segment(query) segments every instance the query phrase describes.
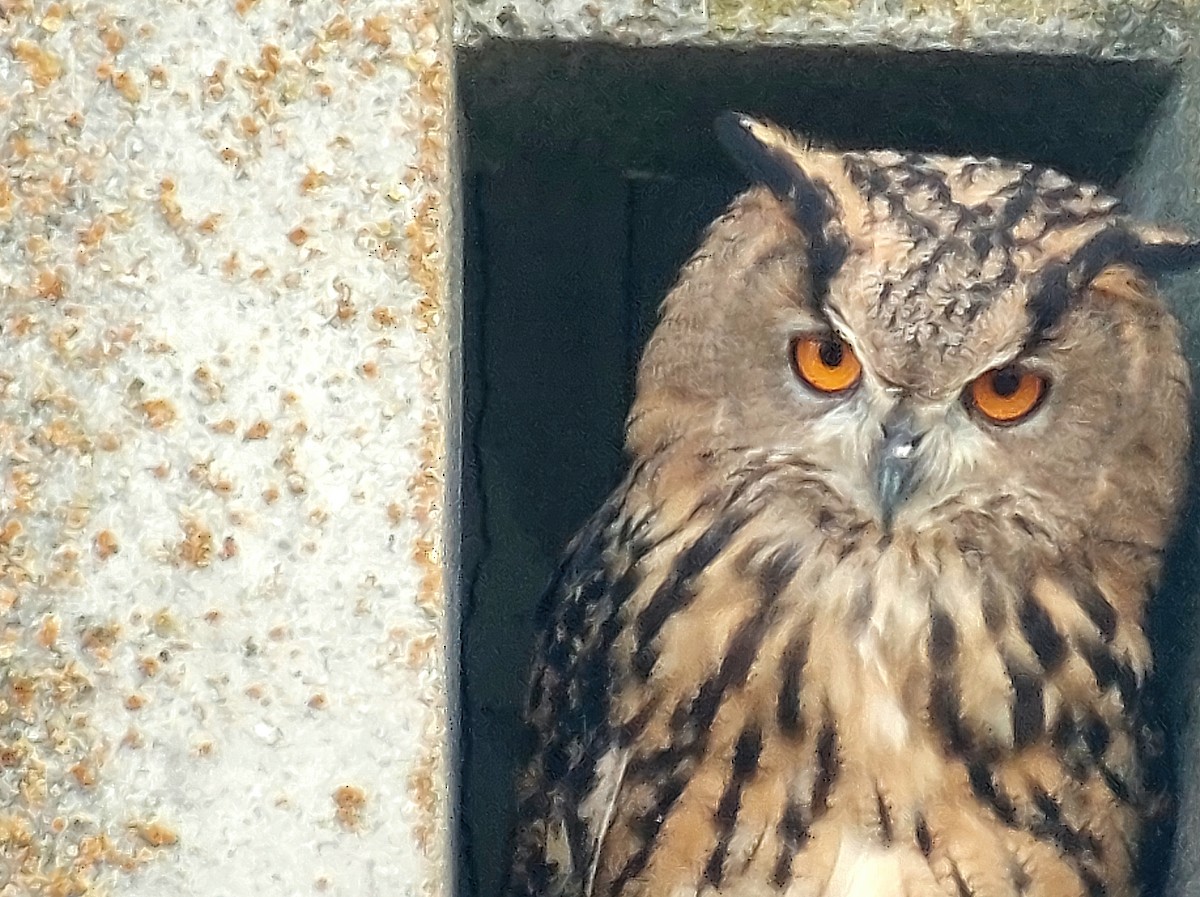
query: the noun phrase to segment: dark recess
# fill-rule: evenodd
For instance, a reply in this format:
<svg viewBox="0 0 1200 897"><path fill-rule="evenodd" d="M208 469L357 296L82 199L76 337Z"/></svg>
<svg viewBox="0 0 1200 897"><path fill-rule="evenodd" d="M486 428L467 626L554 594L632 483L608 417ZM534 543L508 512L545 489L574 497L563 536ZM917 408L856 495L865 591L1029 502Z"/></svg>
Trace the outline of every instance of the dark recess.
<svg viewBox="0 0 1200 897"><path fill-rule="evenodd" d="M710 127L716 113L730 108L770 117L824 142L845 147L877 146L1030 159L1113 187L1131 164L1141 136L1173 81L1172 69L1159 64L1029 56L823 48L623 47L605 43L493 42L460 51L457 62L466 162L463 187L466 200L464 362L465 373L463 714L460 893L474 897L495 897L504 873L514 771L527 745L519 720L532 634L532 611L561 548L620 476L622 422L631 394L633 369L659 302L705 225L744 184L718 148Z"/></svg>
<svg viewBox="0 0 1200 897"><path fill-rule="evenodd" d="M765 115L820 140L844 147L886 146L1018 158L1050 164L1072 175L1113 185L1131 161L1139 136L1172 82L1172 68L1156 63L1023 55L977 55L955 51L904 52L874 48L690 47L633 48L597 43L494 42L459 53L459 82L471 166L486 169L564 153L626 170L690 176L731 174L712 134L711 123L717 112L730 109Z"/></svg>

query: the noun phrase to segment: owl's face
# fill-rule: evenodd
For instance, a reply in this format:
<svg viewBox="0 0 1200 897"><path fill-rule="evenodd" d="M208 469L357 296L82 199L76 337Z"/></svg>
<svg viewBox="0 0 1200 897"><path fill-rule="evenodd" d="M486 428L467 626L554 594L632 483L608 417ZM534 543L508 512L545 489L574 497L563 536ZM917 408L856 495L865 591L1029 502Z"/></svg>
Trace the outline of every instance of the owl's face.
<svg viewBox="0 0 1200 897"><path fill-rule="evenodd" d="M1001 161L877 152L837 153L806 149L786 132L741 117L724 122L724 139L758 182L716 223L664 306L663 316L643 360L629 437L635 455L682 441L745 466L786 461L807 469L849 517L889 532L930 532L979 512L1008 520L1012 528L1056 537L1085 530L1115 541L1160 545L1178 496L1187 437L1187 374L1173 320L1146 280L1148 275L1198 261L1197 247L1183 238L1130 222L1112 197L1046 169Z"/></svg>

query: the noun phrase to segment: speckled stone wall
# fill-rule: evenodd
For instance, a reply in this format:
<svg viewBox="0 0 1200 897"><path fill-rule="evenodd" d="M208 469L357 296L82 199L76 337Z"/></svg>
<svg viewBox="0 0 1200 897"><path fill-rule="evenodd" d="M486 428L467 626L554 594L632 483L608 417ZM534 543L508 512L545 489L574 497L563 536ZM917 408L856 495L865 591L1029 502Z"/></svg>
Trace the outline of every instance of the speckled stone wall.
<svg viewBox="0 0 1200 897"><path fill-rule="evenodd" d="M459 392L450 354L456 295L448 11L435 0L311 2L236 0L131 4L105 0L0 0L0 789L0 895L448 895L448 696L453 695L453 626L446 595L454 564L445 533L455 517L452 410Z"/></svg>

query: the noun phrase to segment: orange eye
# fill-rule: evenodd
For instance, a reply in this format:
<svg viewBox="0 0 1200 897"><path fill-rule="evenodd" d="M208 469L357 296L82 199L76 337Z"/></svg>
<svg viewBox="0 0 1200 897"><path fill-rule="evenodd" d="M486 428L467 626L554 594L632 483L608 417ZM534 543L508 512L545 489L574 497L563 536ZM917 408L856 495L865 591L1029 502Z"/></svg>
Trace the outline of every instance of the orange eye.
<svg viewBox="0 0 1200 897"><path fill-rule="evenodd" d="M1048 383L1043 376L1013 366L991 370L980 376L967 387L969 403L992 422L1000 424L1016 423L1031 413L1040 403L1045 394Z"/></svg>
<svg viewBox="0 0 1200 897"><path fill-rule="evenodd" d="M795 343L793 349L796 369L799 375L808 385L823 393L837 393L851 388L857 384L861 375L861 365L850 347L844 340L832 335L801 336Z"/></svg>

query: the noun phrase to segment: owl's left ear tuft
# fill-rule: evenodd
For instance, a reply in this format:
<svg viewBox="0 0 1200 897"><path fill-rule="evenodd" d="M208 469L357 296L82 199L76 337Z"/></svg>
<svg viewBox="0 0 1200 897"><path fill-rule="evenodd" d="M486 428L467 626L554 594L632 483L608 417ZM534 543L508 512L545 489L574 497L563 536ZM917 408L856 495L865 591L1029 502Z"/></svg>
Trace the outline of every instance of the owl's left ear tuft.
<svg viewBox="0 0 1200 897"><path fill-rule="evenodd" d="M1151 225L1140 225L1134 228L1140 244L1134 249L1132 261L1149 275L1165 274L1200 267L1200 241L1177 229Z"/></svg>

